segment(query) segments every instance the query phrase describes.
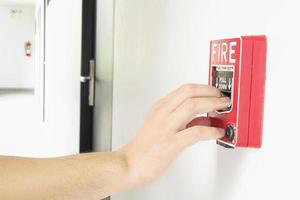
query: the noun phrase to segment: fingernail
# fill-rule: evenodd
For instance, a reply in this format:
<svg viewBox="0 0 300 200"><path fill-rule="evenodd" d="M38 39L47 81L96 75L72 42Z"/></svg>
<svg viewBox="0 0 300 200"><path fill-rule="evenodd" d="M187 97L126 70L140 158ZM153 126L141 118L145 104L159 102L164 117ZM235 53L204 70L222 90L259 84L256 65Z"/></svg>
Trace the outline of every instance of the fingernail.
<svg viewBox="0 0 300 200"><path fill-rule="evenodd" d="M226 104L228 107L231 106L231 99L228 97L223 97L219 99L223 102L226 103Z"/></svg>

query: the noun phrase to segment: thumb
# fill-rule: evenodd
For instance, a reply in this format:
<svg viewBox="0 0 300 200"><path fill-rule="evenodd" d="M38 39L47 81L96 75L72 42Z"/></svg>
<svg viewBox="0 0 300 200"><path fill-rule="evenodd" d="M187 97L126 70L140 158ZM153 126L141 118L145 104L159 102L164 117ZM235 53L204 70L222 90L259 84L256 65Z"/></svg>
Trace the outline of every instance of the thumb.
<svg viewBox="0 0 300 200"><path fill-rule="evenodd" d="M192 145L198 142L199 141L211 140L215 140L220 138L223 137L225 132L224 129L216 128L217 127L201 126L194 126L189 128L188 128L181 131L177 133L176 137L178 137L179 141L183 146L187 147Z"/></svg>

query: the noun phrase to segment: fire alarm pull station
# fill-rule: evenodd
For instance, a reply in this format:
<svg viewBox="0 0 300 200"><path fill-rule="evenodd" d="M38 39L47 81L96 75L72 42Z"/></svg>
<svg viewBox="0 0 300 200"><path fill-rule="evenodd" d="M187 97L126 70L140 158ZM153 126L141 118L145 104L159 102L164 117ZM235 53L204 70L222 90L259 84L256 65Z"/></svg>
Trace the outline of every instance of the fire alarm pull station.
<svg viewBox="0 0 300 200"><path fill-rule="evenodd" d="M262 143L263 110L264 104L264 94L266 71L266 36L244 36L237 38L211 41L210 48L209 84L219 89L223 95L231 98L231 105L225 109L216 111L207 115L211 118L213 126L219 127L225 129L225 136L217 141L216 143L228 148L241 147L251 147L260 148Z"/></svg>

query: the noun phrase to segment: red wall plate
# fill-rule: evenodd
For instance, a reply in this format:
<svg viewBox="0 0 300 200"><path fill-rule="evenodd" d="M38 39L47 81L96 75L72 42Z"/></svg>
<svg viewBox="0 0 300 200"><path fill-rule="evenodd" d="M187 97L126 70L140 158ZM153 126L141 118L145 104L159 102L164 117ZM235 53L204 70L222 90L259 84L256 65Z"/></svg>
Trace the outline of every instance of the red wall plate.
<svg viewBox="0 0 300 200"><path fill-rule="evenodd" d="M253 147L260 148L262 143L263 116L265 83L266 75L266 36L243 36L236 38L211 41L210 46L209 84L217 88L226 96L231 97L231 106L226 109L207 114L212 120L212 126L220 127L225 129L225 136L216 142L225 147Z"/></svg>

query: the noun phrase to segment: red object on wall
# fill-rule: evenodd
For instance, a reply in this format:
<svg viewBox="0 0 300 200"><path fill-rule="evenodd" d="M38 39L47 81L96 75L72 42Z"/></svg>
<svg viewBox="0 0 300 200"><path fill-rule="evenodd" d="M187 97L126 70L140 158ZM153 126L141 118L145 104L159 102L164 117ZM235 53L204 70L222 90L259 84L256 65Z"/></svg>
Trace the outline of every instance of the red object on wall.
<svg viewBox="0 0 300 200"><path fill-rule="evenodd" d="M32 51L32 46L31 41L30 43L29 41L25 43L25 54L27 57L31 57Z"/></svg>
<svg viewBox="0 0 300 200"><path fill-rule="evenodd" d="M210 50L209 84L219 89L222 94L231 98L231 106L226 109L207 114L211 119L213 126L219 127L225 129L225 136L216 142L225 147L233 148L236 147L251 147L260 148L262 144L263 114L264 102L264 96L266 73L266 36L243 36L238 38L211 41Z"/></svg>

